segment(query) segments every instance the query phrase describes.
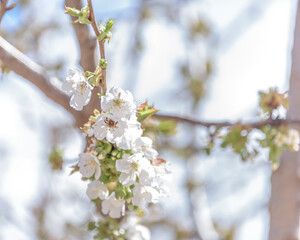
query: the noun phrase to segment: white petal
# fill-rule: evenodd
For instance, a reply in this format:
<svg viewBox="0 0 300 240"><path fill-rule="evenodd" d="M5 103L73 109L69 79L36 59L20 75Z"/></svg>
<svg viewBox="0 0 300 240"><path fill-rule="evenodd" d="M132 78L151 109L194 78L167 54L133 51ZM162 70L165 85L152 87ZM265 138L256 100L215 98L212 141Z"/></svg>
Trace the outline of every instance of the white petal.
<svg viewBox="0 0 300 240"><path fill-rule="evenodd" d="M117 171L123 172L125 173L129 173L131 170L131 163L128 159L124 158L126 159L122 158L124 159L118 160L116 162L116 167Z"/></svg>
<svg viewBox="0 0 300 240"><path fill-rule="evenodd" d="M129 172L131 173L121 173L120 177L119 178L120 183L124 186L127 187L128 187L133 184L135 183L136 179L136 175L134 171Z"/></svg>
<svg viewBox="0 0 300 240"><path fill-rule="evenodd" d="M97 168L96 166L95 173L95 179L98 180L100 178L101 174L101 169L99 165Z"/></svg>
<svg viewBox="0 0 300 240"><path fill-rule="evenodd" d="M106 199L102 202L101 207L102 205L101 211L102 209L103 214L108 214L108 213L110 209L110 205L109 201L111 200L107 199Z"/></svg>
<svg viewBox="0 0 300 240"><path fill-rule="evenodd" d="M73 92L74 91L73 86L74 82L72 81L64 81L62 85L62 89L65 93L69 93L68 94Z"/></svg>
<svg viewBox="0 0 300 240"><path fill-rule="evenodd" d="M82 110L84 105L84 101L80 94L78 94L75 92L72 96L70 100L70 106L74 108L75 110L80 111Z"/></svg>

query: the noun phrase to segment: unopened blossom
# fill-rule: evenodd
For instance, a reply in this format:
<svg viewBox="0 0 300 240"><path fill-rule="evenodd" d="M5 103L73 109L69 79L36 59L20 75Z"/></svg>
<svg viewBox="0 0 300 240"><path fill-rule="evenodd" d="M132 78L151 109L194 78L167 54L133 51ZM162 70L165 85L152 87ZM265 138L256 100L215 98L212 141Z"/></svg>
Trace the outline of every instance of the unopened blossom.
<svg viewBox="0 0 300 240"><path fill-rule="evenodd" d="M82 153L78 155L80 156L78 164L79 168L79 172L81 173L83 177L88 178L92 177L94 174L94 176L96 180L100 178L101 172L100 164L97 158L93 154L89 153Z"/></svg>
<svg viewBox="0 0 300 240"><path fill-rule="evenodd" d="M102 212L105 214L109 214L110 217L115 218L119 218L125 214L125 205L124 200L118 199L115 198L115 192L113 192L109 197L102 202Z"/></svg>
<svg viewBox="0 0 300 240"><path fill-rule="evenodd" d="M143 201L144 200L145 200L149 203L156 203L158 200L160 194L159 193L156 189L149 186L143 186L143 185L139 183L134 187L132 191L133 193L132 204L136 206L142 207Z"/></svg>
<svg viewBox="0 0 300 240"><path fill-rule="evenodd" d="M93 200L99 198L102 200L106 199L108 197L109 193L108 189L107 189L106 185L98 181L92 181L92 182L88 184L88 187L86 193L89 198Z"/></svg>
<svg viewBox="0 0 300 240"><path fill-rule="evenodd" d="M141 137L137 138L133 145L133 152L142 152L146 158L150 160L154 160L157 158L158 154L158 152L154 149L152 147L152 141L150 138L146 137Z"/></svg>
<svg viewBox="0 0 300 240"><path fill-rule="evenodd" d="M101 105L104 112L108 112L116 117L121 118L123 117L130 118L130 115L132 115L136 113L137 106L134 102L132 94L128 91L124 91L123 89L116 87L112 87L107 91L105 95L101 97Z"/></svg>
<svg viewBox="0 0 300 240"><path fill-rule="evenodd" d="M70 106L79 111L83 110L83 106L87 105L89 102L91 97L91 93L92 87L86 80L82 72L78 69L70 69L68 74L70 74L68 76L62 85L62 90L67 93L72 95L70 101Z"/></svg>
<svg viewBox="0 0 300 240"><path fill-rule="evenodd" d="M143 178L148 178L153 177L154 172L152 173L153 169L151 167L150 161L144 157L142 153L136 153L132 155L126 154L124 154L122 159L116 161L116 169L121 172L121 174L119 178L120 183L124 186L128 187L136 182L136 179L142 172L145 177ZM146 182L146 179L143 180Z"/></svg>

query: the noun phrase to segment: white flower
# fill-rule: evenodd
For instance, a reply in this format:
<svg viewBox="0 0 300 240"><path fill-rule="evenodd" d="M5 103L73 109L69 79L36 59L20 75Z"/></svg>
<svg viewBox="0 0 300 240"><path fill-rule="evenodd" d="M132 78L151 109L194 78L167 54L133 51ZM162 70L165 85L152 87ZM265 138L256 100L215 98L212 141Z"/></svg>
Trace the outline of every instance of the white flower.
<svg viewBox="0 0 300 240"><path fill-rule="evenodd" d="M161 196L167 196L169 193L169 188L166 183L169 181L171 181L171 169L169 164L168 163L164 164L160 163L156 165L155 164L155 160L154 163L153 168L155 172L155 177L152 183L152 187L153 187L158 191Z"/></svg>
<svg viewBox="0 0 300 240"><path fill-rule="evenodd" d="M158 154L158 152L154 149L152 147L152 141L150 138L146 137L140 137L138 138L137 138L133 145L133 152L142 152L145 156L146 158L150 160L154 160L157 158Z"/></svg>
<svg viewBox="0 0 300 240"><path fill-rule="evenodd" d="M88 187L86 193L89 198L93 200L99 198L102 200L106 199L108 197L109 193L108 189L107 189L106 185L98 181L92 181L92 182L88 184Z"/></svg>
<svg viewBox="0 0 300 240"><path fill-rule="evenodd" d="M121 172L121 174L119 178L120 184L121 182L123 186L127 187L135 183L137 176L138 178L142 172L142 176L144 182L147 182L147 179L152 177L154 176L154 172L149 160L144 157L143 157L142 153L136 153L132 155L124 154L122 159L116 161L116 169Z"/></svg>
<svg viewBox="0 0 300 240"><path fill-rule="evenodd" d="M102 212L105 214L109 214L110 217L115 218L119 218L125 214L125 207L124 200L119 200L115 198L115 193L113 192L109 197L102 202Z"/></svg>
<svg viewBox="0 0 300 240"><path fill-rule="evenodd" d="M160 194L159 193L156 189L149 186L143 186L143 185L139 183L134 187L132 191L133 193L132 204L136 206L142 207L143 200L145 200L149 203L156 203L158 200Z"/></svg>
<svg viewBox="0 0 300 240"><path fill-rule="evenodd" d="M116 138L120 138L121 137L125 134L125 129L128 127L127 122L113 116L109 114L103 114L98 117L94 125L94 133L95 137L99 140L103 140L105 137L107 141L108 141L112 143L116 143Z"/></svg>
<svg viewBox="0 0 300 240"><path fill-rule="evenodd" d="M142 130L139 123L133 119L127 120L124 118L121 119L107 113L103 113L105 114L99 116L96 121L94 125L94 133L95 137L99 140L103 140L105 137L107 141L116 144L119 148L124 149L131 149L133 143L137 138L141 136Z"/></svg>
<svg viewBox="0 0 300 240"><path fill-rule="evenodd" d="M78 164L79 168L79 172L81 173L83 177L89 178L93 176L95 173L95 179L98 180L101 174L101 171L100 164L97 158L93 155L89 153L82 153L78 155L80 156Z"/></svg>
<svg viewBox="0 0 300 240"><path fill-rule="evenodd" d="M131 120L126 121L128 126L125 130L125 133L120 137L116 139L116 144L119 148L127 150L132 148L136 139L140 137L141 136L143 132L141 128L141 124L134 118L129 119Z"/></svg>
<svg viewBox="0 0 300 240"><path fill-rule="evenodd" d="M136 216L131 216L133 215L129 216L124 220L126 221L121 224L122 229L125 229L126 233L126 239L135 240L150 240L150 236L151 236L150 232L148 228L142 225L138 224L138 220Z"/></svg>
<svg viewBox="0 0 300 240"><path fill-rule="evenodd" d="M115 87L111 87L106 93L105 96L101 96L101 104L103 111L107 111L116 117L121 118L123 117L130 118L130 115L135 114L137 107L133 100L133 96L132 96L131 92L127 91L126 92L120 88Z"/></svg>
<svg viewBox="0 0 300 240"><path fill-rule="evenodd" d="M92 87L86 80L83 74L80 70L76 69L70 69L68 74L69 74L65 81L62 85L62 90L67 93L72 95L70 101L70 106L79 111L83 110L83 106L87 105L89 103L91 96L91 91Z"/></svg>

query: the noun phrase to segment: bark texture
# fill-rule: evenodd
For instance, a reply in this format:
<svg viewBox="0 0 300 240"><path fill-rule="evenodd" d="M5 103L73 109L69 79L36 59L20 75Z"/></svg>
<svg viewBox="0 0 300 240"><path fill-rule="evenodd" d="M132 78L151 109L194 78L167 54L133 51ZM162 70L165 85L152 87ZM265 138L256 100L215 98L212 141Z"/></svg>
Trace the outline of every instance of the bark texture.
<svg viewBox="0 0 300 240"><path fill-rule="evenodd" d="M299 166L300 152L295 152L285 151L281 158L281 163L279 169L272 174L271 179L271 196L269 209L270 213L270 223L269 240L298 240L299 224L299 197L300 191ZM290 106L288 111L287 118L295 118L300 117L300 6L298 3L294 37L294 44L292 52L292 65L291 69L289 93L290 101ZM296 128L300 131L299 127Z"/></svg>

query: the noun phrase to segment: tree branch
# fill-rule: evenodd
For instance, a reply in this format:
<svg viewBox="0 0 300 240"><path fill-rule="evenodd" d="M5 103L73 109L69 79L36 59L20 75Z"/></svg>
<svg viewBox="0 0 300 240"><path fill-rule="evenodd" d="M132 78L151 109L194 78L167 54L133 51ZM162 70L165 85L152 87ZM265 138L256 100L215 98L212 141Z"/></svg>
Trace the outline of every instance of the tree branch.
<svg viewBox="0 0 300 240"><path fill-rule="evenodd" d="M7 9L6 10L6 6L8 2L8 0L0 0L0 23Z"/></svg>
<svg viewBox="0 0 300 240"><path fill-rule="evenodd" d="M89 6L90 14L90 19L92 27L98 40L99 47L100 53L100 55L101 59L105 59L105 53L104 44L104 40L100 41L98 38L99 34L100 35L95 18L92 2L92 0L87 0ZM102 68L101 66L101 74L102 72L101 82L100 84L102 88L104 95L106 92L106 68Z"/></svg>
<svg viewBox="0 0 300 240"><path fill-rule="evenodd" d="M221 121L223 122L211 121L205 121L201 120L191 117L183 116L168 114L162 114L158 113L153 116L160 119L173 120L188 123L194 125L198 125L206 127L216 126L217 127L229 127L239 123L243 126L247 127L260 128L266 125L278 126L283 125L299 125L300 123L300 119L278 119L274 120L270 119L262 121L249 122L247 123L235 122Z"/></svg>
<svg viewBox="0 0 300 240"><path fill-rule="evenodd" d="M2 38L0 36L0 59L4 67L6 67L28 80L41 90L47 97L63 107L66 110L72 114L78 127L82 126L87 120L95 108L99 107L100 102L98 97L83 109L83 111L79 112L70 107L69 102L69 97L65 94L57 87L50 83L59 79L51 78L47 75L47 71L42 67L34 62ZM153 116L160 119L174 120L187 123L194 125L198 125L206 127L216 126L217 127L229 127L234 125L238 122L230 122L226 121L222 122L206 121L200 120L193 117L168 114L162 114L158 113ZM274 120L268 119L268 120L244 123L240 124L246 127L260 128L266 125L278 126L286 124L287 125L300 125L300 119L287 119L279 120L281 119Z"/></svg>
<svg viewBox="0 0 300 240"><path fill-rule="evenodd" d="M83 69L85 71L89 71L93 72L96 68L96 59L95 54L96 42L96 38L92 36L92 35L89 29L88 25L76 23L77 24L72 24L73 27L76 35L80 50L80 59L79 63ZM77 9L81 9L83 6L82 7L82 2L78 0L65 0L65 5L69 7L73 7ZM75 21L76 19L75 17L71 17L71 21Z"/></svg>
<svg viewBox="0 0 300 240"><path fill-rule="evenodd" d="M75 31L76 37L79 45L80 51L80 59L79 63L84 71L89 71L94 72L97 66L96 61L95 49L97 44L97 38L93 37L89 29L88 25L76 23L72 25ZM86 119L82 119L83 123L87 121L89 116L93 113L93 110L100 107L100 101L98 96L99 88L93 88L91 99L88 105L83 108L84 114L85 112ZM69 7L73 7L80 10L83 6L81 0L65 0L65 5ZM71 17L71 21L73 22L77 19L75 17Z"/></svg>
<svg viewBox="0 0 300 240"><path fill-rule="evenodd" d="M51 83L55 81L58 82L59 79L51 78L47 75L47 71L41 66L37 64L30 59L14 47L1 37L0 38L0 59L3 66L8 68L29 81L41 90L47 97L55 102L60 105L74 116L77 126L81 126L88 117L84 121L85 113L79 112L70 107L69 102L69 97Z"/></svg>

